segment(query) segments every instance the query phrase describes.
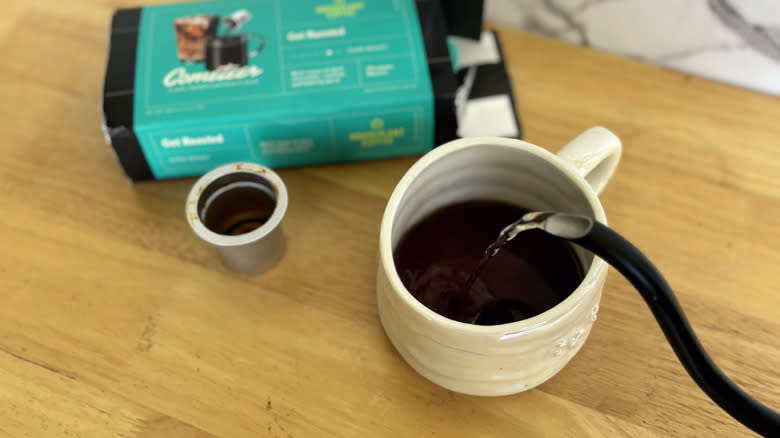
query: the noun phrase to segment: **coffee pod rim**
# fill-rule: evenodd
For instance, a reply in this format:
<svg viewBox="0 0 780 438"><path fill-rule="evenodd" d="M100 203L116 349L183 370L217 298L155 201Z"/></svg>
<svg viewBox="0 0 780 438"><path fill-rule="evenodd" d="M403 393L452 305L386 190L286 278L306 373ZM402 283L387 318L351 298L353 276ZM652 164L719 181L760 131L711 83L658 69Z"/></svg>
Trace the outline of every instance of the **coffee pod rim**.
<svg viewBox="0 0 780 438"><path fill-rule="evenodd" d="M244 162L224 164L208 172L199 178L192 187L187 197L185 209L187 221L194 233L207 242L219 246L225 247L246 245L264 238L279 226L286 212L288 205L288 194L285 184L279 175L270 168L256 163ZM202 221L198 209L201 194L211 183L224 176L237 173L248 173L264 179L270 183L276 196L276 205L272 214L266 223L251 231L240 235L226 235L217 233L209 229Z"/></svg>

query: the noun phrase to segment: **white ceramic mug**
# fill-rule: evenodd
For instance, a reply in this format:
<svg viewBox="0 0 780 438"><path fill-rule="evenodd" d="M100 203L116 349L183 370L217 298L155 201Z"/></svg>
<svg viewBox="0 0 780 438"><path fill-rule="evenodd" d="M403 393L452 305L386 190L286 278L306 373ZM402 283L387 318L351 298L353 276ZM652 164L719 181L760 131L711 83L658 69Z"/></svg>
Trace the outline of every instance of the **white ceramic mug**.
<svg viewBox="0 0 780 438"><path fill-rule="evenodd" d="M539 385L560 371L582 346L596 318L601 292L607 275L607 263L578 247L576 251L586 272L582 282L570 296L553 308L529 319L496 326L479 326L451 320L432 311L415 299L404 286L395 268L393 252L403 234L426 216L445 205L472 200L500 201L536 210L546 210L586 215L606 224L606 217L597 195L605 186L616 169L622 149L620 140L606 128L596 127L583 132L555 155L525 141L502 138L469 138L452 141L429 152L411 167L398 183L387 204L380 229L380 260L377 285L379 315L387 336L405 360L419 373L440 386L461 393L489 396L517 393Z"/></svg>

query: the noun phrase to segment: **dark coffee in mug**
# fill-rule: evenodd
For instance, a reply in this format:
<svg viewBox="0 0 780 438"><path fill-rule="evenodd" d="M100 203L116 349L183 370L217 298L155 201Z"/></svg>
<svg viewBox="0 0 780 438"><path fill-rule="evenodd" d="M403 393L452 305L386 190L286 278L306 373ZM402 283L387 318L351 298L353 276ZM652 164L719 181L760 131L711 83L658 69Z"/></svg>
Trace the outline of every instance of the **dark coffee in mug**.
<svg viewBox="0 0 780 438"><path fill-rule="evenodd" d="M571 245L566 241L550 235L540 230L525 231L509 242L484 265L470 288L465 290L470 275L477 267L487 247L494 242L502 229L520 218L528 209L499 202L487 201L472 201L447 206L434 212L415 225L403 235L394 251L396 269L406 289L425 306L445 317L462 322L473 322L481 310L497 300L510 300L523 303L528 318L550 309L565 299L577 288L584 276L581 264Z"/></svg>

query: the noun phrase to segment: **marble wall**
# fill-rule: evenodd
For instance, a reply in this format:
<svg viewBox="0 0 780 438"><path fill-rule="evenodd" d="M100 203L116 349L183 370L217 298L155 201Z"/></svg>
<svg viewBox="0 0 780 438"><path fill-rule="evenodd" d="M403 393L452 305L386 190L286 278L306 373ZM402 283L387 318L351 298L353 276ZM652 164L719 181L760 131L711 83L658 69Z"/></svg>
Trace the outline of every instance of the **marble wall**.
<svg viewBox="0 0 780 438"><path fill-rule="evenodd" d="M563 40L652 62L674 69L775 95L780 96L780 0L496 0L485 0L485 20L510 25Z"/></svg>

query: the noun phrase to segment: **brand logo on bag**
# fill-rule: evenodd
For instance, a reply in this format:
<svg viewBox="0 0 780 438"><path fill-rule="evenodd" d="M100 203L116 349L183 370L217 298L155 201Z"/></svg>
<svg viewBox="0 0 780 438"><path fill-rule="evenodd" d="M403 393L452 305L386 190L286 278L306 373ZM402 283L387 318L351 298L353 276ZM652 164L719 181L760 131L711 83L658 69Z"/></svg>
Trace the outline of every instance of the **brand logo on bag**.
<svg viewBox="0 0 780 438"><path fill-rule="evenodd" d="M243 66L239 66L232 64L228 64L220 67L213 71L193 72L188 72L185 67L177 67L171 70L163 79L163 85L168 88L201 84L206 84L249 79L260 77L264 73L263 69L253 65Z"/></svg>
<svg viewBox="0 0 780 438"><path fill-rule="evenodd" d="M346 0L334 0L332 4L316 6L315 9L315 13L324 15L326 18L331 19L345 17L354 17L358 11L365 8L365 3L361 1L348 3Z"/></svg>
<svg viewBox="0 0 780 438"><path fill-rule="evenodd" d="M396 139L405 136L405 129L401 127L385 129L385 121L380 118L374 118L369 122L370 131L354 132L349 134L349 140L359 142L361 147L389 146L394 144Z"/></svg>

